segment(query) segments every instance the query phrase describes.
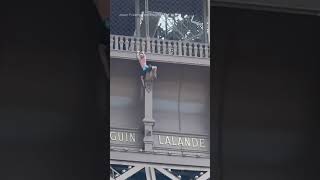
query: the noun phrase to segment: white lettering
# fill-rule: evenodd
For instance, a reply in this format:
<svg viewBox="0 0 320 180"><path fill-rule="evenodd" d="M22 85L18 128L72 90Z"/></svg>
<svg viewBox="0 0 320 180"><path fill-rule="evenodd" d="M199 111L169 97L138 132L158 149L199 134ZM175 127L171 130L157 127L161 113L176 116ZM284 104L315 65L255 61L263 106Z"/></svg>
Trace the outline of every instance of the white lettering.
<svg viewBox="0 0 320 180"><path fill-rule="evenodd" d="M182 145L183 146L184 146L182 140L182 138L180 136L178 139L178 146Z"/></svg>
<svg viewBox="0 0 320 180"><path fill-rule="evenodd" d="M127 143L128 139L128 133L125 133L125 140Z"/></svg>
<svg viewBox="0 0 320 180"><path fill-rule="evenodd" d="M206 148L206 143L205 139L197 138L186 137L172 136L168 136L158 135L159 145L176 146L199 148ZM136 135L135 133L125 132L110 132L110 139L111 141L126 142L136 142Z"/></svg>
<svg viewBox="0 0 320 180"><path fill-rule="evenodd" d="M118 133L118 140L122 142L124 137L123 138L123 133L119 132Z"/></svg>
<svg viewBox="0 0 320 180"><path fill-rule="evenodd" d="M169 136L166 136L165 144L170 144L171 145L170 139Z"/></svg>
<svg viewBox="0 0 320 180"><path fill-rule="evenodd" d="M174 146L178 145L174 143L175 141L174 142L174 137L172 135L171 137L172 141L172 145L176 145Z"/></svg>
<svg viewBox="0 0 320 180"><path fill-rule="evenodd" d="M194 138L188 137L168 136L164 136L158 135L159 143L161 145L177 146L190 147L194 147L205 148L205 139Z"/></svg>
<svg viewBox="0 0 320 180"><path fill-rule="evenodd" d="M158 138L159 136L159 143L162 145L165 143L161 142L161 136L159 134Z"/></svg>
<svg viewBox="0 0 320 180"><path fill-rule="evenodd" d="M110 132L110 140L112 141L127 142L134 142L136 141L135 137L135 133L121 132Z"/></svg>
<svg viewBox="0 0 320 180"><path fill-rule="evenodd" d="M192 140L192 143L193 147L197 147L198 145L198 140L195 138L190 139ZM196 143L195 144L195 142L196 142Z"/></svg>
<svg viewBox="0 0 320 180"><path fill-rule="evenodd" d="M190 138L185 138L185 142L186 146L190 146L189 147L191 146Z"/></svg>
<svg viewBox="0 0 320 180"><path fill-rule="evenodd" d="M116 136L114 136L112 135L117 133L115 132L110 132L110 138L112 141L116 141L117 140Z"/></svg>
<svg viewBox="0 0 320 180"><path fill-rule="evenodd" d="M131 142L135 142L136 141L135 138L135 134L133 133L128 134L130 135L130 140Z"/></svg>
<svg viewBox="0 0 320 180"><path fill-rule="evenodd" d="M200 140L200 146L201 148L205 148L204 141L204 139L200 139L199 142Z"/></svg>

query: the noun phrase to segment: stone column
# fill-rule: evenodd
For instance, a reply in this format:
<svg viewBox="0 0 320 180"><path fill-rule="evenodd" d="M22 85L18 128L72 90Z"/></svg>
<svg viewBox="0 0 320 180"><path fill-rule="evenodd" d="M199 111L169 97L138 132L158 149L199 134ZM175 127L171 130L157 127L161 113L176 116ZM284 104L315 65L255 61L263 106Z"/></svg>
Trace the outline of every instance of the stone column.
<svg viewBox="0 0 320 180"><path fill-rule="evenodd" d="M153 150L153 127L155 123L155 121L153 118L153 112L152 114L153 108L153 99L152 95L153 89L153 81L149 80L151 81L145 81L146 88L145 89L145 107L144 105L145 112L145 116L143 120L144 126L144 150L147 152L152 152Z"/></svg>

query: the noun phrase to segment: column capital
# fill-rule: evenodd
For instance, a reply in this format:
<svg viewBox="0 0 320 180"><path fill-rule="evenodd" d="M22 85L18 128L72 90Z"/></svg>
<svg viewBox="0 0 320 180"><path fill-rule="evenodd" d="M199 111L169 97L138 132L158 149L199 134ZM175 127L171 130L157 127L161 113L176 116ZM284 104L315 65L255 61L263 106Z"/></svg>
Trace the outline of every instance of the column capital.
<svg viewBox="0 0 320 180"><path fill-rule="evenodd" d="M154 124L155 122L156 121L152 118L144 118L143 121L145 124L150 123L150 124Z"/></svg>

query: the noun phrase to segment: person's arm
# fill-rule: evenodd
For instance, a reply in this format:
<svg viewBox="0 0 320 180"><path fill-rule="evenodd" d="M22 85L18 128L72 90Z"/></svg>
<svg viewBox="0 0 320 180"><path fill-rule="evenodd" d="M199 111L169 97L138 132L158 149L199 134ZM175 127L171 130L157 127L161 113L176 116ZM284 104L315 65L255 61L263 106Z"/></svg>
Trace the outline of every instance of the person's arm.
<svg viewBox="0 0 320 180"><path fill-rule="evenodd" d="M136 56L138 60L140 60L139 53L139 52L138 50Z"/></svg>

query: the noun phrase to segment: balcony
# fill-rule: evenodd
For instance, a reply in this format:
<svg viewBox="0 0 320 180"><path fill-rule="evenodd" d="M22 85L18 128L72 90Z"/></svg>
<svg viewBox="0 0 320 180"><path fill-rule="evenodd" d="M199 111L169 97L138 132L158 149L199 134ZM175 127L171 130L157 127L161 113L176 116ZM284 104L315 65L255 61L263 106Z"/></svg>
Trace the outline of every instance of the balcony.
<svg viewBox="0 0 320 180"><path fill-rule="evenodd" d="M185 64L203 66L210 66L210 49L209 44L205 43L192 42L188 41L179 41L165 40L153 38L145 38L130 36L110 35L110 52L111 58L118 59L123 59L136 60L136 51L144 51L147 55L148 61L161 62L181 64Z"/></svg>

